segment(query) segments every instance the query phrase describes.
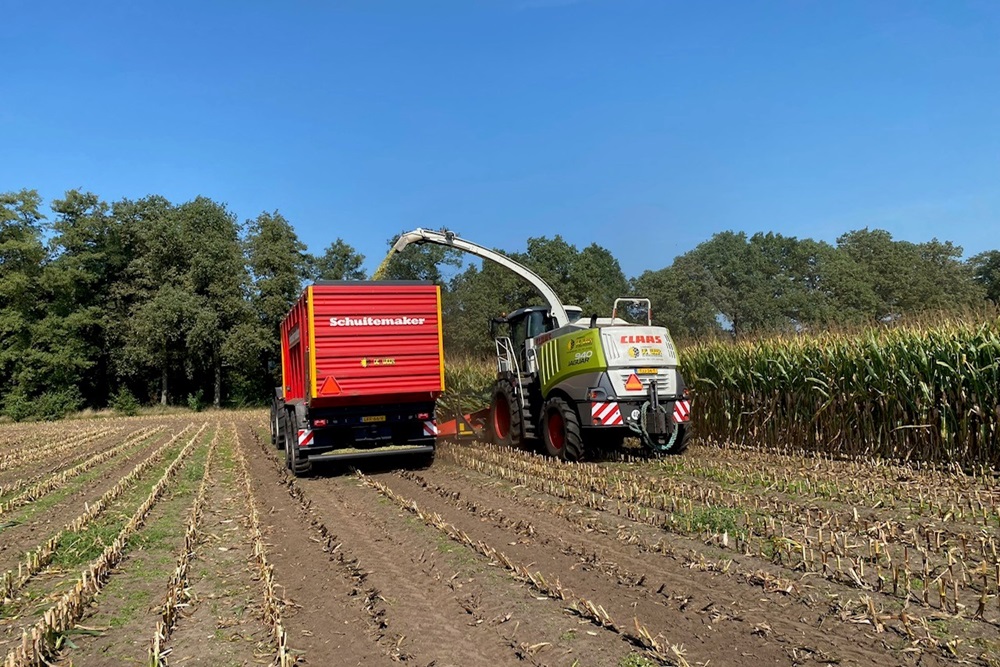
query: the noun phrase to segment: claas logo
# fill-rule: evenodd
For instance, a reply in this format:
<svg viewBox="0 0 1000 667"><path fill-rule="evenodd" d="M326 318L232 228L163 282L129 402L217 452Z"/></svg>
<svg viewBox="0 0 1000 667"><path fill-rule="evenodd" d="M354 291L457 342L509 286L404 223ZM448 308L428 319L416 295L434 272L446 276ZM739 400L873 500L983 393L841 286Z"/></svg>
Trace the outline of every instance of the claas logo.
<svg viewBox="0 0 1000 667"><path fill-rule="evenodd" d="M625 344L663 344L663 338L658 335L622 335L620 338L620 343Z"/></svg>

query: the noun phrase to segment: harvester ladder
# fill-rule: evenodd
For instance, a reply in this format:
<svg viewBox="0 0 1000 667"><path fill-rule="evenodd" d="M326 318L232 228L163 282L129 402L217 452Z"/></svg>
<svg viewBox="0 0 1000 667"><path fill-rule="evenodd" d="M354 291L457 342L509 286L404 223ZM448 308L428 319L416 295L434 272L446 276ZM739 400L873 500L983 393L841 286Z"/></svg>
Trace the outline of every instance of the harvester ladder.
<svg viewBox="0 0 1000 667"><path fill-rule="evenodd" d="M495 341L496 346L498 374L502 376L508 373L516 379L514 386L519 408L522 414L522 429L524 438L535 438L535 428L534 421L530 412L529 402L525 394L524 381L524 375L528 375L530 380L530 374L522 374L512 342L509 337L498 337Z"/></svg>

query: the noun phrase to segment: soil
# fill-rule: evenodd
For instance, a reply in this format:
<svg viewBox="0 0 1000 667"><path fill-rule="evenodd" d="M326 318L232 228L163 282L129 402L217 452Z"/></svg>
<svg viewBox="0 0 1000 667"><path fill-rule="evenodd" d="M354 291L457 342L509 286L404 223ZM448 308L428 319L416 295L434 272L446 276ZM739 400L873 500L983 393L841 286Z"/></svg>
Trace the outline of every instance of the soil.
<svg viewBox="0 0 1000 667"><path fill-rule="evenodd" d="M960 521L908 511L906 473L886 475L886 505L867 508L852 522L857 493L839 475L865 475L865 467L768 454L766 464L796 476L841 484L843 495L810 496L786 485L773 492L732 472L745 455L695 445L675 463L603 462L573 480L574 468L536 459L515 474L524 456L511 452L495 467L468 464L487 450L444 444L434 464L422 470L319 468L311 478L292 478L267 436L267 414L241 413L223 418L224 434L190 571L191 600L165 645L168 665L275 665L276 645L264 611L264 588L250 538L248 501L233 454L235 446L245 454L269 563L281 598L280 617L295 665L411 665L422 667L544 665L567 667L645 667L651 665L999 665L1000 615L992 571L984 577L986 608L967 605L977 593L971 582L962 592L963 605L926 603L809 570L793 560L743 553L719 535L672 528L662 521L667 513L644 502L610 502L585 484L608 477L654 488L681 480L703 493L695 504L708 513L732 490L804 507L802 516L835 516L846 534L879 517L898 522L933 521L945 531L981 530L984 537L997 538L998 527L978 524L971 513ZM56 657L61 665L144 664L193 493L186 491L163 499L71 639L78 647ZM994 496L969 480L914 471L913 489L959 507L962 493L972 493L995 513ZM33 533L6 531L19 555L30 544ZM110 466L101 484L110 484L130 467L122 460ZM47 510L48 521L67 520L61 503ZM781 518L795 532L798 515L792 506ZM77 494L97 497L97 484Z"/></svg>
<svg viewBox="0 0 1000 667"><path fill-rule="evenodd" d="M232 452L233 442L219 448L219 456L212 475L213 481L207 493L202 521L202 539L192 561L190 580L193 600L166 643L169 664L217 666L269 664L268 650L269 632L262 621L262 589L253 563L249 538L247 504L241 488L236 481Z"/></svg>

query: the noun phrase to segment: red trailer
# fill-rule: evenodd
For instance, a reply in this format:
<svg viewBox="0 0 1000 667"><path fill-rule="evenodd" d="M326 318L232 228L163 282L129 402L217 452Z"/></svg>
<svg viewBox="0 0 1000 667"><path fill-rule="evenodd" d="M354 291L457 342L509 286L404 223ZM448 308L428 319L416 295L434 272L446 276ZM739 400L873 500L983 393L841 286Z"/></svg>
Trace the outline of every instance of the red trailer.
<svg viewBox="0 0 1000 667"><path fill-rule="evenodd" d="M420 456L425 462L433 458L437 429L434 412L435 402L444 389L440 288L430 283L413 281L329 281L309 286L281 323L282 387L277 388L272 409L272 442L286 453L286 464L297 475L307 474L315 462L406 454Z"/></svg>

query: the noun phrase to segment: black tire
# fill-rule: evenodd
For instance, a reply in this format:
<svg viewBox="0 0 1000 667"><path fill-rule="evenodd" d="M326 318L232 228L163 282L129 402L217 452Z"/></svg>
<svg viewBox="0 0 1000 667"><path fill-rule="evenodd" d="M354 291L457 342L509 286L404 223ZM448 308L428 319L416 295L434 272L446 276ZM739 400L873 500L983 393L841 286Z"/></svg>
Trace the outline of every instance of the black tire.
<svg viewBox="0 0 1000 667"><path fill-rule="evenodd" d="M290 472L292 469L292 462L291 458L292 454L292 450L296 447L297 439L295 435L291 430L290 420L288 416L285 412L284 425L284 430L286 445L284 450L285 454L285 463L286 467Z"/></svg>
<svg viewBox="0 0 1000 667"><path fill-rule="evenodd" d="M543 410L543 439L545 451L549 456L560 458L570 461L580 461L584 455L584 446L579 418L574 407L560 397L554 397L546 401Z"/></svg>
<svg viewBox="0 0 1000 667"><path fill-rule="evenodd" d="M690 423L680 423L675 426L679 431L674 445L668 453L670 455L679 455L684 453L687 449L689 445L691 437Z"/></svg>
<svg viewBox="0 0 1000 667"><path fill-rule="evenodd" d="M309 475L312 471L312 465L302 453L298 445L297 430L296 426L297 422L294 412L290 411L285 411L285 428L286 438L285 455L286 467L297 477L301 477Z"/></svg>
<svg viewBox="0 0 1000 667"><path fill-rule="evenodd" d="M302 477L309 476L312 472L312 464L302 453L299 447L296 445L291 447L292 451L291 460L291 472L297 477Z"/></svg>
<svg viewBox="0 0 1000 667"><path fill-rule="evenodd" d="M512 447L519 447L523 441L522 414L511 383L505 380L499 380L495 385L490 406L489 420L488 424L491 440L496 445Z"/></svg>
<svg viewBox="0 0 1000 667"><path fill-rule="evenodd" d="M280 406L276 404L272 408L272 444L279 450L284 450L286 446L285 410Z"/></svg>

